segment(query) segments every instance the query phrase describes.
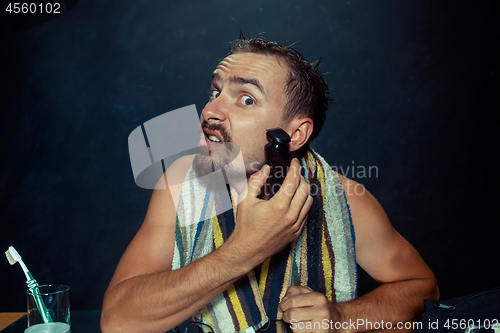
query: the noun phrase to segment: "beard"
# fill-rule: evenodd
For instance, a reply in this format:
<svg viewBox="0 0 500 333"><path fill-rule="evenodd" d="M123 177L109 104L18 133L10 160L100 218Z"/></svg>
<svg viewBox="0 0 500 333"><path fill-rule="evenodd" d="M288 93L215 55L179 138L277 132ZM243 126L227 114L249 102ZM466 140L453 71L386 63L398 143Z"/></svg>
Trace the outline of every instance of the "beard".
<svg viewBox="0 0 500 333"><path fill-rule="evenodd" d="M193 167L198 177L202 177L226 166L238 155L239 149L233 145L224 143L225 144L219 144L218 147L209 149L205 147L198 147L198 151L194 159L193 163Z"/></svg>
<svg viewBox="0 0 500 333"><path fill-rule="evenodd" d="M201 128L207 128L207 129L219 132L223 140L221 143L209 143L210 148L201 146L198 147L198 151L193 162L193 167L198 177L202 177L228 165L236 158L240 151L239 147L231 143L231 135L227 132L222 124L209 124L205 121L201 124Z"/></svg>
<svg viewBox="0 0 500 333"><path fill-rule="evenodd" d="M247 182L247 178L249 174L245 167L245 163L240 148L236 145L229 143L225 143L222 145L218 145L217 150L213 149L208 149L204 147L199 147L198 153L193 160L193 167L199 184L214 192L216 196L221 195L225 198L228 194L229 187L238 193L238 203L242 201L246 196Z"/></svg>

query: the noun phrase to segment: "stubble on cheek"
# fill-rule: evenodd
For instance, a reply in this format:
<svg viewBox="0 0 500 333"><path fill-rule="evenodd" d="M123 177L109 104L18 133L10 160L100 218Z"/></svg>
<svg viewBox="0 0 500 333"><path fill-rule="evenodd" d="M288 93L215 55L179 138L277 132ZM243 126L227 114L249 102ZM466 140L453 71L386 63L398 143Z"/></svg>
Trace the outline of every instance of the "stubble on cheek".
<svg viewBox="0 0 500 333"><path fill-rule="evenodd" d="M267 141L256 140L252 140L247 146L253 148L251 150L247 151L247 155L245 159L246 165L246 170L248 177L255 173L261 170L261 169L267 162L265 156L265 145L269 142ZM265 130L263 136L266 137Z"/></svg>
<svg viewBox="0 0 500 333"><path fill-rule="evenodd" d="M239 148L231 143L223 143L214 148L209 149L205 147L198 147L198 152L195 157L193 163L193 167L198 177L204 176L217 170L225 167L231 163L235 159L239 152Z"/></svg>
<svg viewBox="0 0 500 333"><path fill-rule="evenodd" d="M265 163L265 162L254 161L249 163L249 166L246 171L248 177L257 172L261 170L261 169Z"/></svg>

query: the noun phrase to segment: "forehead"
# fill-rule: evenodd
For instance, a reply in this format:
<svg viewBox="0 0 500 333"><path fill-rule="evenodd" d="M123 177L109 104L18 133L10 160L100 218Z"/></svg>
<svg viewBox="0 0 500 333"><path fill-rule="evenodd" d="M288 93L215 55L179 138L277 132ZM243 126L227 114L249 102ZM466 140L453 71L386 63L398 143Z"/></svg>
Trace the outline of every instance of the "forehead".
<svg viewBox="0 0 500 333"><path fill-rule="evenodd" d="M214 76L218 78L229 79L232 77L239 77L258 80L265 88L278 88L282 91L285 85L288 72L288 68L284 61L278 61L275 56L245 52L242 52L230 55L221 61L214 72Z"/></svg>

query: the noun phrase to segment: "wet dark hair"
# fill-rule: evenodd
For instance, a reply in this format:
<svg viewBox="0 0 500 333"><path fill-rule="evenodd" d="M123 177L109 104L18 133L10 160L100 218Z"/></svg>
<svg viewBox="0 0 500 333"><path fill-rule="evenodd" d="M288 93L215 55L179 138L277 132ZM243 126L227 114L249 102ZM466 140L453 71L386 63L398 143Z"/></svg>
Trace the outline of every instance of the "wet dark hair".
<svg viewBox="0 0 500 333"><path fill-rule="evenodd" d="M314 128L308 143L318 136L326 119L326 112L333 101L328 87L319 68L320 60L313 63L306 60L302 55L292 48L293 45L282 45L275 42L268 41L260 36L258 36L246 40L241 33L239 39L233 41L229 55L244 52L248 52L267 55L275 55L279 60L284 59L289 67L288 77L284 90L287 96L287 103L284 108L282 117L284 121L289 121L297 117L308 117L313 120Z"/></svg>

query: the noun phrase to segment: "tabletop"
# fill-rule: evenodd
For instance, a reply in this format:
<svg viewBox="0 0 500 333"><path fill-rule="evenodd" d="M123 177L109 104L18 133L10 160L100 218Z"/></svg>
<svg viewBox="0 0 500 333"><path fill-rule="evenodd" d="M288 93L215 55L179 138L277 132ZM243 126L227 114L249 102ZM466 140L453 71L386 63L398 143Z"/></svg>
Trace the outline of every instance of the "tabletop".
<svg viewBox="0 0 500 333"><path fill-rule="evenodd" d="M100 320L101 310L71 310L71 333L100 333ZM19 318L14 322L0 331L0 333L19 333L25 330L27 326L27 319L25 314L20 318L18 316L23 314L21 312L11 318ZM279 332L287 332L283 325L279 325L275 321L273 327L269 327L266 333ZM186 326L186 322L178 326L183 333ZM276 330L274 326L276 326Z"/></svg>
<svg viewBox="0 0 500 333"><path fill-rule="evenodd" d="M101 310L72 310L71 313L71 333L100 333L100 320ZM0 331L0 333L18 333L23 332L27 327L27 322L26 313L23 316L11 324Z"/></svg>
<svg viewBox="0 0 500 333"><path fill-rule="evenodd" d="M101 310L71 310L71 333L100 333L100 320ZM17 313L16 315L12 315L11 318L19 318L14 322L0 331L0 333L23 333L27 326L27 319L25 314L20 318L19 317L23 313ZM265 333L290 333L289 325L285 324L281 321L271 321L269 326L265 329ZM379 330L375 332L413 332L413 329L393 330ZM184 332L187 323L184 323L179 326L180 331Z"/></svg>

